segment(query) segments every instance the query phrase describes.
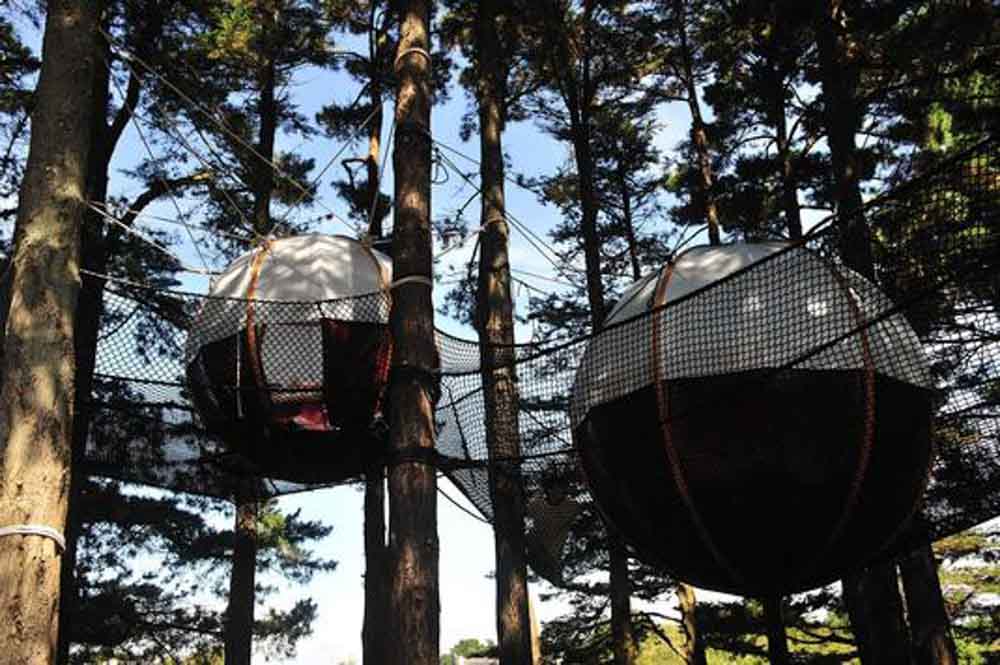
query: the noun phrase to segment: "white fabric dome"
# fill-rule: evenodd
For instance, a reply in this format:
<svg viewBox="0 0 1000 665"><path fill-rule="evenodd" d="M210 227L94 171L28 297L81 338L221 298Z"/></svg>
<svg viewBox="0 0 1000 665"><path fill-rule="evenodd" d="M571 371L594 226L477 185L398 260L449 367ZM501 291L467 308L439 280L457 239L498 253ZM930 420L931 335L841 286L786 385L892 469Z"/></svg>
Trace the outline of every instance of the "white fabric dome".
<svg viewBox="0 0 1000 665"><path fill-rule="evenodd" d="M392 266L390 258L373 249L366 249L359 241L341 236L306 234L272 241L260 268L256 289L253 295L255 321L268 324L303 325L303 335L319 337L318 327L309 325L324 317L371 323L388 322L388 299L377 297L327 306L324 302L380 293L392 280ZM200 349L209 343L233 336L246 327L247 301L252 281L253 260L260 248L241 255L214 281L191 325L186 345L186 362L190 362Z"/></svg>
<svg viewBox="0 0 1000 665"><path fill-rule="evenodd" d="M618 399L654 384L652 325L660 326L658 351L663 378L692 378L780 367L808 355L794 365L796 369L830 370L863 369L865 361L864 336L876 372L923 388L933 385L920 341L902 315L887 317L853 336L847 333L891 308L891 302L878 288L857 273L837 265L800 246L779 254L790 245L780 242L695 247L681 254L674 262L667 286L666 303L676 303L655 317L639 317L653 308L656 289L665 268L628 288L609 316L606 330L592 339L576 373L571 408L572 427L576 428L592 407ZM724 283L684 298L728 276L734 276ZM809 354L825 344L832 344L818 353ZM770 258L765 264L750 268L754 263ZM612 327L635 317L635 321Z"/></svg>

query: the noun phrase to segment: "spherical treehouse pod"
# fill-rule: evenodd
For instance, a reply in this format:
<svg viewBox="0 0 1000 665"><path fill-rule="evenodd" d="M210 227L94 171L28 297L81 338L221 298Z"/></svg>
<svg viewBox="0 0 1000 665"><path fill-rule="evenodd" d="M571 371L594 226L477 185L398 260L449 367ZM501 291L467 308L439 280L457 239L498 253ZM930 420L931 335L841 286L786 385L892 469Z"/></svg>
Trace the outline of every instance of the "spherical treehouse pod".
<svg viewBox="0 0 1000 665"><path fill-rule="evenodd" d="M571 410L574 439L595 500L607 519L623 533L640 556L701 587L749 595L773 596L808 589L833 581L886 548L912 515L926 485L930 462L931 377L917 336L900 314L879 318L892 304L876 287L856 273L805 248L779 242L691 248L658 273L630 288L608 317L605 330L591 341L575 376Z"/></svg>
<svg viewBox="0 0 1000 665"><path fill-rule="evenodd" d="M274 240L238 258L215 280L191 326L186 347L186 372L191 397L204 426L224 440L230 450L248 460L262 476L297 482L331 482L359 475L368 463L384 453L384 442L373 425L380 415L389 372L391 343L388 325L391 260L351 238L313 234Z"/></svg>

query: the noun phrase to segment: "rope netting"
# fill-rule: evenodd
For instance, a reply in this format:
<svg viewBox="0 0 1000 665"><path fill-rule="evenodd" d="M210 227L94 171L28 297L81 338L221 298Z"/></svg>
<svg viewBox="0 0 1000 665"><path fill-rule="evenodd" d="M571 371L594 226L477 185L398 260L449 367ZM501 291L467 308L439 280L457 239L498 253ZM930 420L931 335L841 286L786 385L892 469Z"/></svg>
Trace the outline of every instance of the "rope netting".
<svg viewBox="0 0 1000 665"><path fill-rule="evenodd" d="M992 138L923 172L853 213L821 223L801 244L767 245L766 256L744 255L705 283L687 268L712 258L706 249L678 258L671 276L653 275L625 295L602 333L570 341L492 349L439 332L440 394L436 413L436 463L488 520L494 516L489 474L500 467L520 470L528 512L529 550L535 571L556 580L579 518L595 509L589 486L614 495L601 509L616 521L632 521L633 533L711 532L710 544L724 556L735 537L719 537L714 521L743 504L765 512L754 526L763 539L793 527L809 538L807 521L822 522L826 532L815 534L818 558L838 556L830 531L851 540L853 515L873 513L887 500L917 514L889 552L959 531L1000 514L1000 145ZM253 302L259 358L246 358L246 336L227 333L246 319L247 302L168 291L87 277L84 288L103 288L104 310L93 395L87 462L92 473L201 495L232 497L252 483L260 496L275 496L328 484L323 475L297 476L267 462L285 454L282 440L262 435L261 409L281 412L281 422L312 437L305 445L318 446L339 431L338 446L369 446L363 460L346 463L334 482L355 482L372 462L386 461L384 431L353 429L333 416L331 404L349 404L367 370L332 352L334 342L353 338L344 328L358 322L386 323L390 297L384 293L327 302ZM487 450L490 416L483 376L512 369L517 393L516 435L520 453L510 458ZM854 270L857 229L864 228L875 266L871 281ZM207 403L232 426L225 440L209 432L225 427L203 421ZM830 499L823 484L839 473L846 489ZM691 527L674 529L652 518L675 513ZM921 435L936 451L925 488L929 455L921 452ZM207 324L189 329L194 320L218 322L219 335ZM322 403L320 418L305 407ZM639 539L637 551L657 549Z"/></svg>

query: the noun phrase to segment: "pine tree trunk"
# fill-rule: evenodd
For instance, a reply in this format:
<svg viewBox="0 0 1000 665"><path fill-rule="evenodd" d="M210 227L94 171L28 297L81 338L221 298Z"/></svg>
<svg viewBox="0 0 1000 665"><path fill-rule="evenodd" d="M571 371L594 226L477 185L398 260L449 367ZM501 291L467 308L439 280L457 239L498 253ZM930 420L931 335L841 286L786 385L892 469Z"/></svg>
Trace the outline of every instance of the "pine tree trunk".
<svg viewBox="0 0 1000 665"><path fill-rule="evenodd" d="M501 4L498 0L479 0L477 16L477 41L480 76L478 90L481 160L481 251L477 303L477 319L483 371L487 447L492 462L489 468L493 509L496 567L496 603L499 656L501 665L531 665L531 641L524 540L525 516L523 488L519 462L521 452L518 422L518 399L511 350L514 340L513 309L508 251L509 231L505 216L503 152L501 145L503 126L503 59L496 30Z"/></svg>
<svg viewBox="0 0 1000 665"><path fill-rule="evenodd" d="M720 222L714 192L714 175L708 141L706 127L701 110L695 78L693 59L687 36L687 24L685 0L676 0L679 28L679 40L681 48L681 63L684 70L683 75L687 101L692 120L690 134L697 161L697 193L701 210L705 216L710 244L721 245Z"/></svg>
<svg viewBox="0 0 1000 665"><path fill-rule="evenodd" d="M434 339L432 290L428 284L412 281L395 288L390 324L394 342L393 370L390 383L390 448L394 461L389 473L390 615L387 641L395 652L389 662L398 665L439 665L439 559L436 512L437 484L435 468L427 462L434 449L434 386L438 361ZM393 254L395 279L414 277L430 279L432 263L430 215L430 114L429 9L427 0L408 0L401 5L400 38L397 57L396 140L393 157L395 177Z"/></svg>
<svg viewBox="0 0 1000 665"><path fill-rule="evenodd" d="M259 136L257 150L265 160L255 160L254 183L254 217L253 222L255 234L264 236L272 232L272 222L270 212L270 206L274 188L274 170L271 164L274 157L275 136L278 122L278 110L275 96L276 80L276 66L272 44L274 27L278 10L270 0L258 0L258 10L261 22L262 48L262 61L257 73L258 97L257 111L259 126Z"/></svg>
<svg viewBox="0 0 1000 665"><path fill-rule="evenodd" d="M870 566L867 570L846 577L842 580L844 600L856 641L862 665L905 665L911 662L907 633L899 591L895 564L882 563Z"/></svg>
<svg viewBox="0 0 1000 665"><path fill-rule="evenodd" d="M26 524L47 526L63 533L65 529L71 476L75 366L74 330L79 288L80 227L85 209L88 159L90 151L94 71L97 65L98 23L102 2L49 1L46 21L41 74L36 92L28 163L20 193L11 287L0 395L0 526ZM0 537L0 664L36 665L53 663L56 657L61 563L56 545L46 537L28 535Z"/></svg>
<svg viewBox="0 0 1000 665"><path fill-rule="evenodd" d="M801 239L803 233L800 208L797 196L798 183L795 176L786 116L786 93L784 81L775 55L769 49L767 79L771 103L768 114L770 123L774 131L776 152L780 171L782 208L785 216L785 222L789 237L793 240ZM784 36L775 1L768 4L771 17L772 40L778 43Z"/></svg>
<svg viewBox="0 0 1000 665"><path fill-rule="evenodd" d="M958 661L956 647L951 634L948 615L945 607L933 551L929 544L925 544L900 559L900 570L906 602L915 665L956 665Z"/></svg>
<svg viewBox="0 0 1000 665"><path fill-rule="evenodd" d="M382 82L379 70L380 46L379 40L382 38L378 33L376 22L377 11L380 6L379 2L372 2L370 17L369 38L369 61L370 67L368 84L370 100L373 108L374 115L369 124L369 148L366 162L368 213L370 217L368 232L373 238L381 238L383 233L381 216L377 214L377 207L380 191L379 164L383 121L382 102Z"/></svg>
<svg viewBox="0 0 1000 665"><path fill-rule="evenodd" d="M685 654L687 665L707 665L707 658L705 645L697 626L696 609L696 597L693 587L683 583L679 583L676 590L682 626L685 636Z"/></svg>
<svg viewBox="0 0 1000 665"><path fill-rule="evenodd" d="M257 502L251 499L238 500L236 511L228 609L225 633L225 665L250 665L251 660L255 597L255 581L257 542Z"/></svg>
<svg viewBox="0 0 1000 665"><path fill-rule="evenodd" d="M816 29L823 103L823 115L835 185L835 203L841 218L840 251L846 265L872 280L875 273L870 233L863 215L859 213L863 203L860 186L861 165L855 138L862 122L864 107L858 96L860 66L852 57L848 46L850 38L845 29L846 18L842 0L828 0L819 7ZM844 596L863 665L900 665L910 662L909 646L895 564L880 563L843 579Z"/></svg>
<svg viewBox="0 0 1000 665"><path fill-rule="evenodd" d="M783 610L783 603L781 597L770 597L763 600L764 615L766 626L769 659L770 665L788 665L790 661L789 656Z"/></svg>
<svg viewBox="0 0 1000 665"><path fill-rule="evenodd" d="M365 484L364 514L365 570L365 603L362 634L363 662L367 665L381 665L386 662L384 632L386 628L387 610L387 573L385 533L385 501L384 468L380 465L366 473Z"/></svg>
<svg viewBox="0 0 1000 665"><path fill-rule="evenodd" d="M631 191L623 166L618 175L620 194L622 201L622 220L628 251L629 261L633 278L636 282L641 279L642 274L639 256L639 251L632 210Z"/></svg>
<svg viewBox="0 0 1000 665"><path fill-rule="evenodd" d="M633 665L638 657L638 647L633 630L631 619L631 581L629 576L627 551L623 542L617 536L610 536L610 576L612 619L612 634L615 665Z"/></svg>
<svg viewBox="0 0 1000 665"><path fill-rule="evenodd" d="M78 301L74 335L76 367L75 374L75 410L72 449L73 469L82 469L92 416L89 403L93 387L93 378L103 302L103 282L88 276L83 282ZM99 206L106 202L109 177L110 150L106 143L107 126L106 120L110 80L110 44L101 39L101 49L104 59L95 69L91 147L88 159L88 201ZM71 608L75 605L78 595L76 579L77 545L81 530L77 505L80 500L80 489L86 480L82 474L74 474L71 481L66 532L66 549L62 558L60 593L66 610L60 613L56 663L64 665L69 662L71 623L75 617ZM85 212L85 223L81 231L81 266L95 272L105 274L107 265L103 231L104 225L99 213L91 209Z"/></svg>
<svg viewBox="0 0 1000 665"><path fill-rule="evenodd" d="M388 617L388 574L385 513L385 466L377 463L367 471L365 481L364 520L365 564L365 605L362 632L362 660L367 665L381 665L387 662L386 645L383 637ZM383 237L382 217L377 210L380 192L379 169L383 120L381 78L379 72L379 37L376 20L379 3L373 1L369 17L369 93L374 115L369 124L368 153L366 160L367 190L367 203L369 218L368 234L375 240Z"/></svg>
<svg viewBox="0 0 1000 665"><path fill-rule="evenodd" d="M856 135L861 126L864 110L863 103L859 99L860 66L852 57L848 45L850 37L844 32L846 18L842 0L827 0L818 19L816 28L823 102L823 115L835 185L835 203L838 214L843 216L841 222L841 251L846 264L870 278L875 277L870 235L863 214L850 214L861 209L863 202L860 186L862 171L861 158L856 146Z"/></svg>

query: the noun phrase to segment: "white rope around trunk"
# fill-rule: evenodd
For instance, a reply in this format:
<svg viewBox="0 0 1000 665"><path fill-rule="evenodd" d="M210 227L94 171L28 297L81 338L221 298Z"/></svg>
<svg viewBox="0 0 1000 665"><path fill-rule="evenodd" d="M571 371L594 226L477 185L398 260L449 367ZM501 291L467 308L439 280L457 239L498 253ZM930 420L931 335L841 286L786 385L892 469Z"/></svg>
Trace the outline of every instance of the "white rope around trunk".
<svg viewBox="0 0 1000 665"><path fill-rule="evenodd" d="M54 541L58 545L59 554L66 550L66 542L63 534L52 527L41 525L25 524L23 525L15 525L4 527L0 527L0 537L20 535L21 536L33 535L48 538Z"/></svg>

